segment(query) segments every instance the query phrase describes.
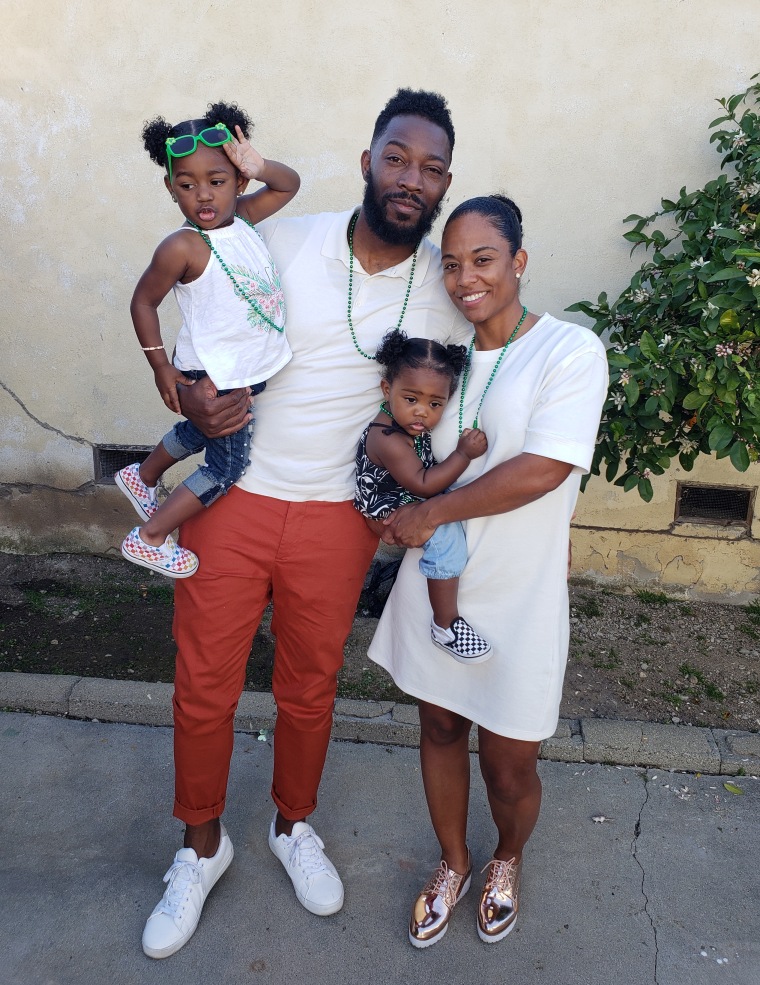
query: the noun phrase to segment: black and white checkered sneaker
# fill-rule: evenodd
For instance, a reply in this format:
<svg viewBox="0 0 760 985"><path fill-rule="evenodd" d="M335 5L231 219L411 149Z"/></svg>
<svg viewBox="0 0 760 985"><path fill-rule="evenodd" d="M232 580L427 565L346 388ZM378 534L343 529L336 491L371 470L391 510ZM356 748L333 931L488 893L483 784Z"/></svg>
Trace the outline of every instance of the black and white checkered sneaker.
<svg viewBox="0 0 760 985"><path fill-rule="evenodd" d="M457 617L446 632L448 639L444 640L439 637L436 632L440 633L440 627L431 625L431 637L434 644L449 654L456 660L463 664L477 664L485 661L491 657L491 645L476 633L474 629L461 617Z"/></svg>

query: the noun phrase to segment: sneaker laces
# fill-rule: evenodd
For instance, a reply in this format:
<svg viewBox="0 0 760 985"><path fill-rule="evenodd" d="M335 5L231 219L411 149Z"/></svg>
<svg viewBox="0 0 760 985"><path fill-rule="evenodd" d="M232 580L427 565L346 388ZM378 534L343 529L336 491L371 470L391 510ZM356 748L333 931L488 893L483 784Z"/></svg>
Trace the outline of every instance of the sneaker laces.
<svg viewBox="0 0 760 985"><path fill-rule="evenodd" d="M309 829L296 836L290 848L288 861L291 866L299 866L306 876L312 876L327 870L326 861L322 850L325 846L313 831Z"/></svg>
<svg viewBox="0 0 760 985"><path fill-rule="evenodd" d="M168 885L160 903L160 911L175 917L179 908L185 904L190 889L201 882L201 873L198 866L188 861L175 861L165 875L163 880Z"/></svg>

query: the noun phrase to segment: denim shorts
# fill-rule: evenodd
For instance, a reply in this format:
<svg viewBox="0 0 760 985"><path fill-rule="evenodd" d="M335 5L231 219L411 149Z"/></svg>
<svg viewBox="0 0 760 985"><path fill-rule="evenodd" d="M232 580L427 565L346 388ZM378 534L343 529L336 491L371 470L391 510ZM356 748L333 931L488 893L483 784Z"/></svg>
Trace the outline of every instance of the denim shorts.
<svg viewBox="0 0 760 985"><path fill-rule="evenodd" d="M438 580L459 577L464 569L468 557L464 529L460 521L439 526L431 537L423 546L423 553L419 563L419 569L425 578Z"/></svg>
<svg viewBox="0 0 760 985"><path fill-rule="evenodd" d="M190 420L183 420L175 425L162 439L163 447L170 456L179 461L205 450L205 462L182 483L199 499L203 506L209 506L228 491L241 477L250 462L250 447L253 430L253 420L233 434L218 438L207 438ZM183 371L184 375L197 380L208 376L205 371ZM263 382L251 386L252 396L262 392L267 383ZM219 397L228 394L231 390L219 390Z"/></svg>

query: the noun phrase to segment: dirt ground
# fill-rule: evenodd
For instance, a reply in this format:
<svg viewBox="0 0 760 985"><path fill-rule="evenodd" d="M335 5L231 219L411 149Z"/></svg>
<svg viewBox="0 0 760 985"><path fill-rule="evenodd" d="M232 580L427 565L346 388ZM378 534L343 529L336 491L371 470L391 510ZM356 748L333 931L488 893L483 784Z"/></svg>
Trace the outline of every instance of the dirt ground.
<svg viewBox="0 0 760 985"><path fill-rule="evenodd" d="M677 599L644 589L615 592L586 584L572 584L571 589L571 644L561 712L563 717L597 717L683 723L755 731L760 728L760 600L744 607ZM0 554L0 670L169 682L174 678L174 646L171 633L172 583L116 558L63 555L24 557ZM365 654L389 583L375 576L362 597L339 681L339 696L409 701L382 671L369 662ZM250 690L270 689L273 643L268 612L253 644L246 685Z"/></svg>

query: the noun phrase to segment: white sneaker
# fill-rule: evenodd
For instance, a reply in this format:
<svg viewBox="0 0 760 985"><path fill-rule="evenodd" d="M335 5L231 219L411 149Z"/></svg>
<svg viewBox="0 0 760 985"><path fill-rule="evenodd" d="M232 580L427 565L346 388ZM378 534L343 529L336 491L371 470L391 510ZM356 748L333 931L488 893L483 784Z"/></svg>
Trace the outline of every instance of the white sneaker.
<svg viewBox="0 0 760 985"><path fill-rule="evenodd" d="M190 939L198 924L207 895L231 863L234 854L232 844L222 824L220 844L214 857L198 859L194 849L182 848L176 854L173 863L164 877L167 887L161 899L147 920L142 939L143 952L149 957L158 959L167 957L175 953Z"/></svg>
<svg viewBox="0 0 760 985"><path fill-rule="evenodd" d="M343 886L336 869L324 853L324 844L309 824L300 821L293 825L292 836L275 834L275 823L273 819L269 833L269 847L285 868L292 882L298 899L307 910L314 914L324 916L336 913L342 908L344 900Z"/></svg>

